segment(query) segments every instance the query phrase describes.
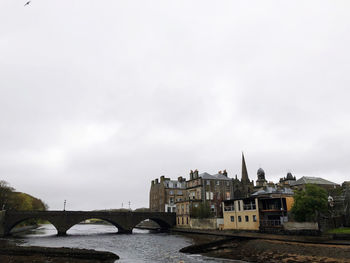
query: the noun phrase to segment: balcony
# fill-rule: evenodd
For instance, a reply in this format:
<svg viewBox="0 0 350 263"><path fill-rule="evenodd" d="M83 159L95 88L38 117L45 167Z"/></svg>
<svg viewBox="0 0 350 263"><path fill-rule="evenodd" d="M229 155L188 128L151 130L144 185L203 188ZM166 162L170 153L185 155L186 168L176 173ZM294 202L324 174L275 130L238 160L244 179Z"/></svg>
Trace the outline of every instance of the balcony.
<svg viewBox="0 0 350 263"><path fill-rule="evenodd" d="M234 211L235 209L234 210L234 205L230 206L224 206L224 211Z"/></svg>
<svg viewBox="0 0 350 263"><path fill-rule="evenodd" d="M244 204L243 209L246 210L256 210L256 204L250 203L252 204Z"/></svg>

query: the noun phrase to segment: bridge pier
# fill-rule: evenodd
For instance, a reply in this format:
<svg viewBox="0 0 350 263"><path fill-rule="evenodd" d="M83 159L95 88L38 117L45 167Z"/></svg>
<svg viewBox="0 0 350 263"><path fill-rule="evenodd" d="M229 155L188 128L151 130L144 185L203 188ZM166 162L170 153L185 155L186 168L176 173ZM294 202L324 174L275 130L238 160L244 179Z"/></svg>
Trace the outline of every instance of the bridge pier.
<svg viewBox="0 0 350 263"><path fill-rule="evenodd" d="M67 235L66 231L58 231L57 236L66 236Z"/></svg>
<svg viewBox="0 0 350 263"><path fill-rule="evenodd" d="M122 229L118 228L118 233L116 234L132 234L132 228L131 230L129 229Z"/></svg>

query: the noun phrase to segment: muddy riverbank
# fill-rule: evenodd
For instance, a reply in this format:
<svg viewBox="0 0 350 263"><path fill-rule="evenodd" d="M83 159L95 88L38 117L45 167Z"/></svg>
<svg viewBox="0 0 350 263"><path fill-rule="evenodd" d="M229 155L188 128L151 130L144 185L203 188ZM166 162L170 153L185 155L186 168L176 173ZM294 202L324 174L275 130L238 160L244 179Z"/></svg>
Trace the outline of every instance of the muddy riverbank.
<svg viewBox="0 0 350 263"><path fill-rule="evenodd" d="M229 238L219 239L215 237L199 235L197 239L195 237L195 245L184 248L179 251L186 253L199 253L206 256L231 259L252 262L266 263L295 262L299 263L320 262L334 263L338 262L345 263L350 263L350 245L344 245L316 244L296 242L290 242L278 240L253 239L245 238ZM213 238L212 241L208 239Z"/></svg>
<svg viewBox="0 0 350 263"><path fill-rule="evenodd" d="M35 263L43 262L58 263L111 263L120 258L116 254L109 252L92 250L84 249L62 248L54 248L31 246L26 247L18 246L15 244L10 243L5 240L0 240L0 263L29 263L27 262Z"/></svg>

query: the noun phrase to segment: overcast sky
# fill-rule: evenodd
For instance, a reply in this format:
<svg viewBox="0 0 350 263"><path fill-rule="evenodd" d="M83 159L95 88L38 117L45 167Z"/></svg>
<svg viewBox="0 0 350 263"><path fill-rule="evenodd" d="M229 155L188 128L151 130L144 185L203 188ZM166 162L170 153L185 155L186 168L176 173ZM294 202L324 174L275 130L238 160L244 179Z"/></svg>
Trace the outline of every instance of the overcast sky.
<svg viewBox="0 0 350 263"><path fill-rule="evenodd" d="M298 179L302 176L318 176L339 183L350 179L350 115L350 30L349 1L247 1L161 0L157 1L79 0L33 0L27 7L23 6L26 1L12 0L0 0L0 179L8 181L16 190L29 193L47 202L51 209L62 209L65 198L69 210L84 210L126 207L130 200L132 208L147 207L151 180L163 175L173 178L188 176L190 168L214 174L226 168L230 177L241 174L241 150L245 155L250 179L256 180L256 171L261 166L265 171L267 180L276 182L290 170Z"/></svg>

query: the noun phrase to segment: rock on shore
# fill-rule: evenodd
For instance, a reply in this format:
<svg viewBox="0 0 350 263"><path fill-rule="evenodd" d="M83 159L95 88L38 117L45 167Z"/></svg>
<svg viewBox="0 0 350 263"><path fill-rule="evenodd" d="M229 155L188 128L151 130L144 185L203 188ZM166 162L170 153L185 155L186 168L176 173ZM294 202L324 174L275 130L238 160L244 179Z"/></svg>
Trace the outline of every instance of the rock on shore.
<svg viewBox="0 0 350 263"><path fill-rule="evenodd" d="M0 248L0 263L25 263L32 262L36 263L38 262L63 263L111 263L120 258L115 254L110 252L90 250L86 249L64 248L33 247L6 246Z"/></svg>

